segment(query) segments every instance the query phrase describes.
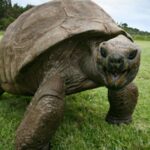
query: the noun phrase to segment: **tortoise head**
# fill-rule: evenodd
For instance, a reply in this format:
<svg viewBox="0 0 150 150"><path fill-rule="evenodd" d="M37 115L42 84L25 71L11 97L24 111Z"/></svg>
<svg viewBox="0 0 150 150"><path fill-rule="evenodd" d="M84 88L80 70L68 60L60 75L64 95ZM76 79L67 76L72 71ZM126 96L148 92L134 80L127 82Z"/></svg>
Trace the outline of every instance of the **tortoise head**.
<svg viewBox="0 0 150 150"><path fill-rule="evenodd" d="M122 35L120 35L116 37L107 41L101 42L96 49L96 64L99 75L102 76L102 79L106 87L113 89L119 89L123 87L133 80L135 77L138 71L140 63L140 50L136 44L135 44L130 40L126 37Z"/></svg>

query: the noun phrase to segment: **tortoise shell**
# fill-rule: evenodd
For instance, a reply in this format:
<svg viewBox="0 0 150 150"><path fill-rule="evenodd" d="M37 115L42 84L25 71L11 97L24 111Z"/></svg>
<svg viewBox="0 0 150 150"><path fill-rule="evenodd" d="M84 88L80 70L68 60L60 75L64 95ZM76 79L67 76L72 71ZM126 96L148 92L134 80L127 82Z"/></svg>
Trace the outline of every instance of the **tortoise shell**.
<svg viewBox="0 0 150 150"><path fill-rule="evenodd" d="M38 56L45 52L51 47L57 44L62 41L77 35L86 35L86 37L99 36L105 36L111 38L119 34L123 34L130 38L128 34L118 26L112 18L99 6L89 0L70 0L72 1L64 0L56 0L34 7L23 14L19 17L8 27L2 40L0 44L0 76L1 82L13 82L19 74L22 69L30 63L34 61Z"/></svg>

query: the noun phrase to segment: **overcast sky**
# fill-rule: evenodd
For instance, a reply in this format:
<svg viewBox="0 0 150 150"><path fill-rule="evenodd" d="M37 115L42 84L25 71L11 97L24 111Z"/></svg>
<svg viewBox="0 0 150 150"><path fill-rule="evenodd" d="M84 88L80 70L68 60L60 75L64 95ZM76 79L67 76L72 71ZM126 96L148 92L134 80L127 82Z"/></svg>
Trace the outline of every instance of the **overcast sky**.
<svg viewBox="0 0 150 150"><path fill-rule="evenodd" d="M150 33L150 0L92 0L95 2L105 9L104 10L110 14L116 22L121 23L127 23L129 26L137 28L144 31L149 31ZM17 3L20 5L25 6L28 4L37 5L50 1L48 0L12 0L12 4Z"/></svg>

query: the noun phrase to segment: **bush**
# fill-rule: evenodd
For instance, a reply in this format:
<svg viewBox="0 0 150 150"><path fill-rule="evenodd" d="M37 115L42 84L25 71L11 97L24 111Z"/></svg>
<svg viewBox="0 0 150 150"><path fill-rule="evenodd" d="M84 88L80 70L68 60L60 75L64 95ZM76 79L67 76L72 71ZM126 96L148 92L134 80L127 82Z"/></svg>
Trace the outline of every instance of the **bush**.
<svg viewBox="0 0 150 150"><path fill-rule="evenodd" d="M8 17L6 18L2 18L0 21L0 30L5 30L8 26L8 25L14 21L15 19L12 17Z"/></svg>

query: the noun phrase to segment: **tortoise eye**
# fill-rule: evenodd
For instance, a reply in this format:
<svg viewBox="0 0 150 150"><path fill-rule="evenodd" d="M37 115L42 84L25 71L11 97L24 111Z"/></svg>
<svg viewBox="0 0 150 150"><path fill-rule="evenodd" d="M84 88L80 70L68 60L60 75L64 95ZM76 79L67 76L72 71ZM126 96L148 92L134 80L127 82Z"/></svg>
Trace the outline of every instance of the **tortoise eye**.
<svg viewBox="0 0 150 150"><path fill-rule="evenodd" d="M129 59L131 60L135 58L137 54L137 50L133 50L133 51L129 53L128 58Z"/></svg>
<svg viewBox="0 0 150 150"><path fill-rule="evenodd" d="M101 56L105 58L107 57L107 50L105 48L101 47L100 50Z"/></svg>

